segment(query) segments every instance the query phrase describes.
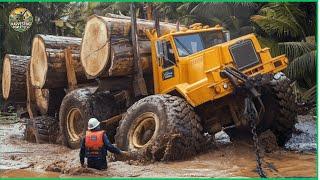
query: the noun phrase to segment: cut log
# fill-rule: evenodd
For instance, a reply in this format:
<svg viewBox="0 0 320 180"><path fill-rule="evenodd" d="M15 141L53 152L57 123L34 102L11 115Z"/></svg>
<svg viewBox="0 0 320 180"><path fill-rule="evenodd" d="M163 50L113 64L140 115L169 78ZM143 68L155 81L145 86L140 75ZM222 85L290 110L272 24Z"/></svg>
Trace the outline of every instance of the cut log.
<svg viewBox="0 0 320 180"><path fill-rule="evenodd" d="M132 47L130 37L131 20L125 16L109 15L109 17L105 17L94 15L89 18L86 24L81 49L81 63L89 79L103 76L115 76L132 74ZM140 55L144 61L150 61L151 53L150 44L144 30L154 28L154 22L152 21L137 19L137 31L139 42L140 50L142 54ZM167 33L176 29L176 25L168 23L160 23L161 33ZM145 63L150 64L151 62Z"/></svg>
<svg viewBox="0 0 320 180"><path fill-rule="evenodd" d="M27 109L30 119L32 119L37 116L36 102L35 99L35 89L32 85L31 83L30 72L30 60L27 67L26 75L26 79L27 93Z"/></svg>
<svg viewBox="0 0 320 180"><path fill-rule="evenodd" d="M36 87L35 92L35 100L37 109L40 115L47 115L53 117L55 117L57 114L59 110L62 100L65 95L64 89L63 88L53 89L37 89Z"/></svg>
<svg viewBox="0 0 320 180"><path fill-rule="evenodd" d="M71 37L67 37L48 35L41 35L39 34L34 37L32 45L32 54L30 68L30 76L32 85L38 88L60 88L68 86L66 69L65 56L65 48L70 48L71 49L74 68L76 73L77 83L88 82L80 62L80 57L79 53L81 38Z"/></svg>
<svg viewBox="0 0 320 180"><path fill-rule="evenodd" d="M59 109L62 99L65 94L63 89L62 88L49 90L50 89L42 89L32 86L31 82L30 71L30 67L29 67L31 62L29 62L28 68L26 73L27 85L27 107L28 113L30 118L34 118L40 115L47 115L53 117L54 117Z"/></svg>
<svg viewBox="0 0 320 180"><path fill-rule="evenodd" d="M132 46L129 41L118 41L112 43L110 49L110 63L107 71L103 71L100 76L101 77L116 76L125 76L129 75L133 73L133 51ZM152 72L151 67L152 69L151 62L151 55L150 42L148 41L140 41L139 43L140 55L140 59L142 67L144 73L149 74Z"/></svg>
<svg viewBox="0 0 320 180"><path fill-rule="evenodd" d="M10 100L17 103L21 103L21 101L24 105L26 101L26 71L28 62L30 58L30 56L21 56L9 54L6 54L4 58L3 65L2 86L2 90L3 98L6 100Z"/></svg>

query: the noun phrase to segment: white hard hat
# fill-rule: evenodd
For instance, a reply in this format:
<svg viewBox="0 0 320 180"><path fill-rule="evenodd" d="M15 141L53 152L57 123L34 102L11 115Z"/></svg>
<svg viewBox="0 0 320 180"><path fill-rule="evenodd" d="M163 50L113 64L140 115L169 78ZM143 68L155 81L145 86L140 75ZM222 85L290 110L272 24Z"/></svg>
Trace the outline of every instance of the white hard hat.
<svg viewBox="0 0 320 180"><path fill-rule="evenodd" d="M95 128L100 125L100 122L95 118L90 118L88 122L88 129L91 130Z"/></svg>

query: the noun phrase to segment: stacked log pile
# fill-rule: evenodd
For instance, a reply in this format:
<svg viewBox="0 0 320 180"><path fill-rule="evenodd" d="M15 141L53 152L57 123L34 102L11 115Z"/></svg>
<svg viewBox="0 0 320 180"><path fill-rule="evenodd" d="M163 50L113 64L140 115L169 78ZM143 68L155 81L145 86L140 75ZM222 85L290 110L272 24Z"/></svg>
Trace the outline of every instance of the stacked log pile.
<svg viewBox="0 0 320 180"><path fill-rule="evenodd" d="M107 78L112 77L119 78L131 76L133 73L133 50L131 40L131 21L129 17L110 14L104 17L94 15L88 19L85 29L83 38L67 37L39 34L33 38L31 56L6 55L4 60L2 82L2 90L4 99L11 99L16 102L21 101L27 109L30 118L35 120L36 123L28 123L29 126L36 124L40 127L32 127L34 128L43 128L53 122L53 118L58 118L59 109L62 101L67 92L76 88L92 86L95 78ZM151 73L152 71L150 42L145 33L144 30L154 28L154 23L150 21L138 19L137 24L137 30L139 43L140 59L144 74L152 78ZM160 23L161 33L166 33L176 29L176 25L168 23ZM47 138L49 130L43 129L41 130L47 134L42 134L42 140ZM40 134L35 129L29 132ZM39 117L44 117L42 122L39 121ZM35 135L38 141L40 136ZM101 108L104 103L100 103Z"/></svg>

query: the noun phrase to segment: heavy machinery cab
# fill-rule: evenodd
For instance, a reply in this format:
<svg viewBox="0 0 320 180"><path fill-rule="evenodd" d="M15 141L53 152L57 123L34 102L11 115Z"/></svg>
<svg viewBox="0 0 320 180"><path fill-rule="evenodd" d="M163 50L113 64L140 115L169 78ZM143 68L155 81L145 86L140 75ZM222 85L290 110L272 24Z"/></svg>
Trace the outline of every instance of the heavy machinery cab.
<svg viewBox="0 0 320 180"><path fill-rule="evenodd" d="M275 73L280 71L286 68L288 62L286 57L283 55L273 58L271 56L268 48L262 48L254 34L246 35L229 41L229 35L220 25L210 28L198 23L189 27L191 29L184 29L166 34L159 37L154 29L146 32L151 42L152 58L154 82L154 90L155 94L163 94L175 91L182 95L192 106L197 106L206 102L214 100L225 96L231 93L233 89L231 82L225 77L221 77L221 72L227 67L233 67L249 76L253 76L258 74Z"/></svg>

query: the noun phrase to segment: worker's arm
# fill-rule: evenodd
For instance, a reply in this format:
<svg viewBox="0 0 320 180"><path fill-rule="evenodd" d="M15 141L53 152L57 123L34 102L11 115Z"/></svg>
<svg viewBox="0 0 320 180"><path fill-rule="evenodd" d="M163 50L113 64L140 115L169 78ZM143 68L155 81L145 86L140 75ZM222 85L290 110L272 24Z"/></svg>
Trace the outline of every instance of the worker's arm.
<svg viewBox="0 0 320 180"><path fill-rule="evenodd" d="M80 153L79 154L80 158L80 162L82 166L84 165L85 151L85 140L84 137L81 141L80 146Z"/></svg>
<svg viewBox="0 0 320 180"><path fill-rule="evenodd" d="M106 134L104 134L104 140L103 138L105 146L107 150L113 153L117 154L121 154L121 150L110 143L110 142Z"/></svg>

